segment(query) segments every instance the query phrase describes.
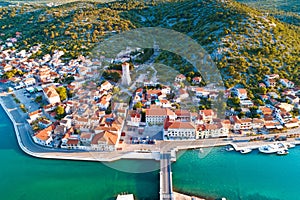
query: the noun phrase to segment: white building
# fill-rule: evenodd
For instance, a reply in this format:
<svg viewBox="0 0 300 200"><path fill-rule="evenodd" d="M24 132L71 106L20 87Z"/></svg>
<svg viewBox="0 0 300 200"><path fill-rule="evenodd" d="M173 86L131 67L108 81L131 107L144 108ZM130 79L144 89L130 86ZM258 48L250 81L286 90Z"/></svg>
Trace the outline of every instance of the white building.
<svg viewBox="0 0 300 200"><path fill-rule="evenodd" d="M191 122L173 121L166 120L164 126L164 140L194 140L196 137L196 130L194 126L193 126Z"/></svg>
<svg viewBox="0 0 300 200"><path fill-rule="evenodd" d="M212 138L227 137L229 133L229 128L225 126L222 125L222 123L217 123L215 124L207 124L199 125L197 129L196 138L197 139Z"/></svg>
<svg viewBox="0 0 300 200"><path fill-rule="evenodd" d="M45 97L50 104L60 103L61 101L60 102L60 97L56 90L54 86L50 86L45 88L44 87L43 92Z"/></svg>

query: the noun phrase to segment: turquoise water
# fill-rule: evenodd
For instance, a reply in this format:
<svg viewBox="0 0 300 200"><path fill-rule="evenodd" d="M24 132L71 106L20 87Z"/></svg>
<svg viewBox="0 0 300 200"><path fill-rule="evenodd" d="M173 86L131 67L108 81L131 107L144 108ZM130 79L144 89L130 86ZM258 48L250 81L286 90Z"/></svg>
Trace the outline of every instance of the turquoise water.
<svg viewBox="0 0 300 200"><path fill-rule="evenodd" d="M1 200L22 199L89 199L106 200L115 199L116 195L122 192L134 193L138 199L153 200L159 198L159 178L158 171L140 174L127 173L112 169L98 162L87 162L56 160L50 160L33 158L23 153L17 145L13 128L8 118L0 106L0 154L1 158L0 173L0 182ZM227 152L217 148L212 149L208 155L204 156L195 150L184 152L172 166L173 176L173 185L175 190L213 198L225 197L230 200L300 200L299 194L300 168L300 146L290 150L290 154L286 156L266 155L260 154L256 151L246 155L235 152ZM138 169L145 166L158 165L153 161L129 161L124 160L113 163L113 168L117 166L125 170L129 168Z"/></svg>
<svg viewBox="0 0 300 200"><path fill-rule="evenodd" d="M39 159L28 156L21 151L18 146L15 138L14 131L8 117L4 113L3 109L0 106L0 155L1 159L0 168L0 200L9 200L20 199L25 200L40 199L95 199L100 200L115 199L118 194L123 192L134 193L138 199L159 199L159 175L157 171L141 174L127 173L118 171L110 168L98 162L81 162L75 161L53 160ZM114 164L129 166L133 168L138 168L142 163L133 161L121 161ZM142 164L152 165L158 164L152 161L146 161Z"/></svg>
<svg viewBox="0 0 300 200"><path fill-rule="evenodd" d="M289 155L283 156L261 154L257 151L254 151L249 154L243 155L237 152L230 152L222 151L222 148L218 148L212 149L210 153L206 156L202 157L199 151L194 150L185 152L172 167L173 175L173 184L177 191L184 191L190 193L216 198L225 197L230 200L296 200L300 199L300 193L299 188L300 182L300 147L289 150Z"/></svg>

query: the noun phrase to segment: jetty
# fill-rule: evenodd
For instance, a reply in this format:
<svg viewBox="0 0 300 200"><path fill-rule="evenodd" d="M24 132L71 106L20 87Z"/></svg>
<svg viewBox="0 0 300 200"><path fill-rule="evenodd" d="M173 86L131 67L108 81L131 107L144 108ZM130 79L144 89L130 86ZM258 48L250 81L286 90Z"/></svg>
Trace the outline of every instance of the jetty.
<svg viewBox="0 0 300 200"><path fill-rule="evenodd" d="M174 197L172 182L171 160L171 153L169 153L161 152L160 157L160 200L172 200L176 199Z"/></svg>

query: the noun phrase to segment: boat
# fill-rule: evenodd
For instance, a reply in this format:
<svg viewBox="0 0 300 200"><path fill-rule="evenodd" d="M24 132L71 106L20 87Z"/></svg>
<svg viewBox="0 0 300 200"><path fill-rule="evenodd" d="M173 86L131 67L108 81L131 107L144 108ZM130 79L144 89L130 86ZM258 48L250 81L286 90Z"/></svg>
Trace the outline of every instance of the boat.
<svg viewBox="0 0 300 200"><path fill-rule="evenodd" d="M277 155L287 155L289 153L288 150L281 150L277 152Z"/></svg>
<svg viewBox="0 0 300 200"><path fill-rule="evenodd" d="M288 143L286 144L287 148L294 148L296 145L292 143Z"/></svg>
<svg viewBox="0 0 300 200"><path fill-rule="evenodd" d="M242 149L241 148L240 153L245 154L249 153L253 150L249 148L244 148L246 149Z"/></svg>
<svg viewBox="0 0 300 200"><path fill-rule="evenodd" d="M277 153L277 152L282 150L286 150L285 144L284 146L282 143L273 143L275 144L266 145L259 147L258 150L262 153L270 154L271 153Z"/></svg>
<svg viewBox="0 0 300 200"><path fill-rule="evenodd" d="M228 146L224 149L227 151L233 151L235 149L233 147L229 146Z"/></svg>
<svg viewBox="0 0 300 200"><path fill-rule="evenodd" d="M199 153L203 153L204 151L201 147L199 150Z"/></svg>

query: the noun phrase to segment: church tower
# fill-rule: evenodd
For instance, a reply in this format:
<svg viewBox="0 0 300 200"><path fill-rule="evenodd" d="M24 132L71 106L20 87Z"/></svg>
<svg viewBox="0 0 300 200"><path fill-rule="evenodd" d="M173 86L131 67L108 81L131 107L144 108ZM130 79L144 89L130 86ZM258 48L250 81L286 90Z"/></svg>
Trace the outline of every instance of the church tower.
<svg viewBox="0 0 300 200"><path fill-rule="evenodd" d="M122 78L121 82L122 80L121 84L125 86L129 86L131 82L129 67L129 63L126 62L122 64Z"/></svg>

